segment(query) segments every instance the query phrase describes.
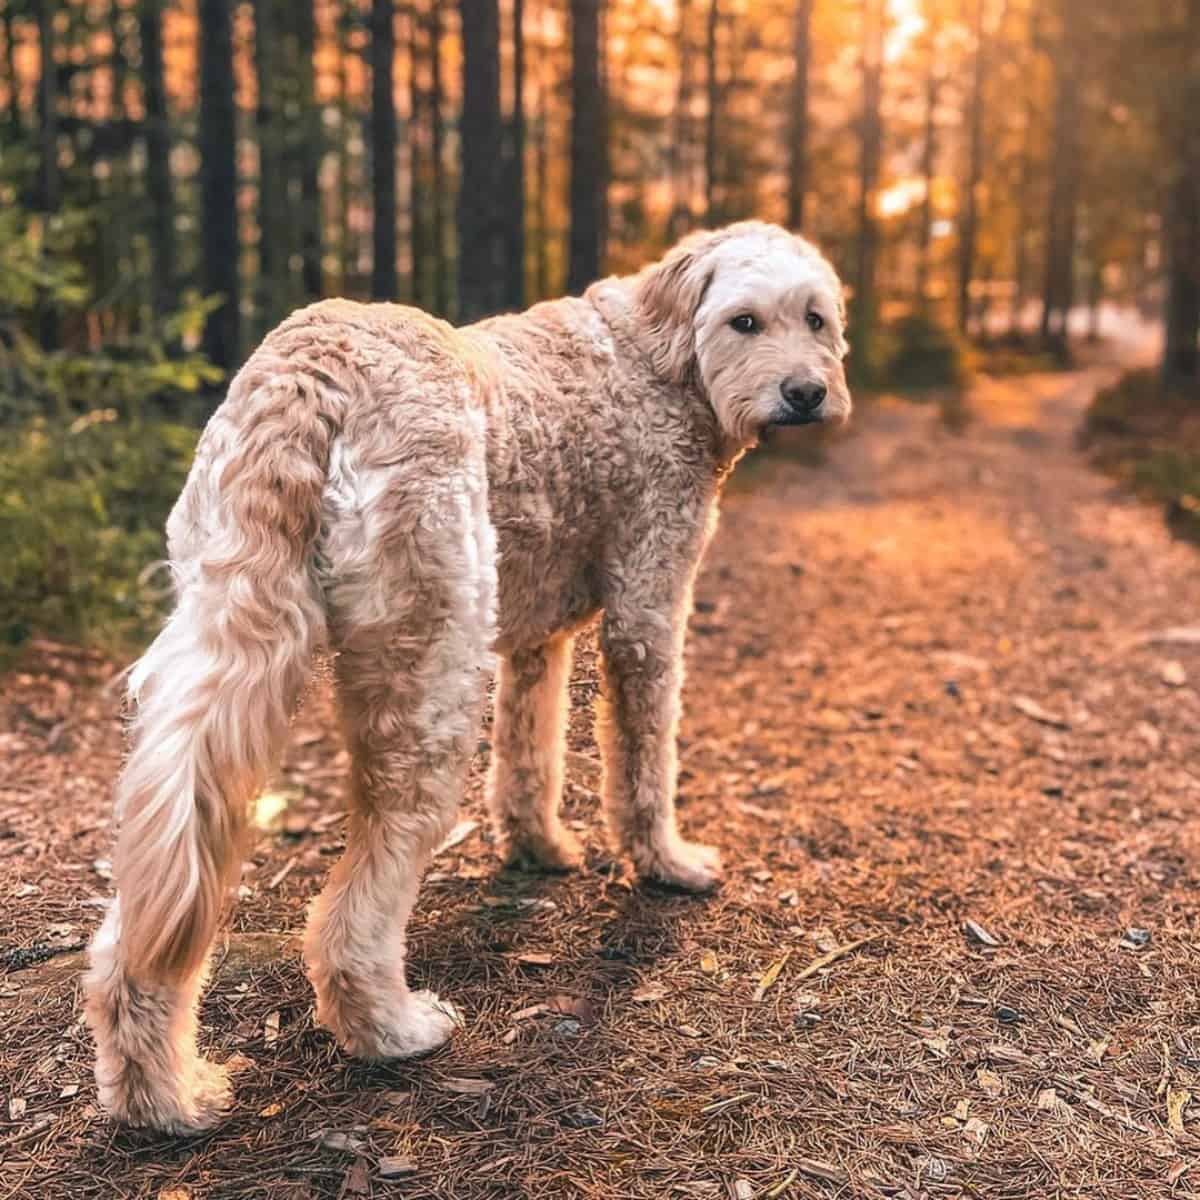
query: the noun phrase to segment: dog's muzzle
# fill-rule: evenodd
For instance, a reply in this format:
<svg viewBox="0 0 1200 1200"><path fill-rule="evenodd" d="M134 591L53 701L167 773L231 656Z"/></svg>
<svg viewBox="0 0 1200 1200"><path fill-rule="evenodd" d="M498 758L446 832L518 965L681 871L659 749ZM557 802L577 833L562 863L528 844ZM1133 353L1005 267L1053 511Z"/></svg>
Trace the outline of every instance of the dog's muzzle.
<svg viewBox="0 0 1200 1200"><path fill-rule="evenodd" d="M772 424L781 425L800 425L821 422L824 418L821 410L827 395L826 385L815 382L799 382L788 378L780 384L780 392L783 403L778 407L773 415Z"/></svg>

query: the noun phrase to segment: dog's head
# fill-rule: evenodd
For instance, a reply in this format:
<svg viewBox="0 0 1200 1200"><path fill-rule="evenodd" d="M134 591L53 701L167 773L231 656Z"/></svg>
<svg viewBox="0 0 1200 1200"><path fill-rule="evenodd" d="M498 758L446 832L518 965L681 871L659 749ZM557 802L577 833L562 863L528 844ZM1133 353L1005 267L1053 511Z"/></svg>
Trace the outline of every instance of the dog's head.
<svg viewBox="0 0 1200 1200"><path fill-rule="evenodd" d="M812 244L774 225L745 221L717 231L693 233L636 278L635 296L648 332L647 343L659 373L678 383L695 378L708 396L725 435L740 444L750 444L769 426L845 421L852 407L842 362L848 348L844 334L845 310L841 284L831 265Z"/></svg>

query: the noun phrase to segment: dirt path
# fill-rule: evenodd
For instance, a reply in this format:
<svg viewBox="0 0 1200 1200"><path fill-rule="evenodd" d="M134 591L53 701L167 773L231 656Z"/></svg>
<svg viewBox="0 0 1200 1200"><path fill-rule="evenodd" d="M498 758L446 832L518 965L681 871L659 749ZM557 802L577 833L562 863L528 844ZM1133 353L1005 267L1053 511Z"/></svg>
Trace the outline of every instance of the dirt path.
<svg viewBox="0 0 1200 1200"><path fill-rule="evenodd" d="M413 927L412 975L460 1002L469 1022L454 1044L425 1063L374 1069L346 1061L313 1025L309 993L293 952L270 934L295 932L339 844L340 753L322 692L308 702L277 793L283 826L259 835L203 1020L214 1057L238 1056L237 1111L220 1131L189 1144L111 1130L95 1113L88 1042L77 1020L73 958L12 970L86 938L104 890L107 790L121 747L114 703L85 685L102 667L46 653L46 672L8 679L0 804L0 945L10 972L0 980L0 1197L456 1197L1155 1197L1200 1195L1200 1018L1197 917L1200 645L1137 639L1199 620L1200 576L1195 550L1171 542L1159 517L1086 468L1072 434L1102 368L1065 376L982 382L972 401L979 415L963 437L943 431L933 410L880 404L812 470L775 456L742 473L698 589L682 737L681 817L690 833L723 846L729 876L721 895L705 901L642 891L603 851L595 815L596 765L585 712L594 686L585 657L576 681L569 803L593 847L587 875L561 881L498 873L480 825L436 861ZM464 818L479 821L480 756ZM382 1179L382 1157L399 1156L413 1169ZM759 1001L755 986L784 959Z"/></svg>

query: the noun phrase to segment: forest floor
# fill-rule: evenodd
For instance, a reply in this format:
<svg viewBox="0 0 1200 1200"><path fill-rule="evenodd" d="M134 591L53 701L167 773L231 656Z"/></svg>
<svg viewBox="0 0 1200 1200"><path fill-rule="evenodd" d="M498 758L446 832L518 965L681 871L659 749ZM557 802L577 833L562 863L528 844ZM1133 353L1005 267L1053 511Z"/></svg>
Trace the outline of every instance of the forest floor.
<svg viewBox="0 0 1200 1200"><path fill-rule="evenodd" d="M236 1109L214 1133L185 1142L114 1128L96 1110L89 1039L78 1015L78 950L95 926L106 887L110 791L123 743L109 664L50 646L0 683L0 1090L0 1198L417 1197L1007 1198L1200 1196L1200 756L1200 566L1195 548L1172 541L1159 514L1087 467L1074 438L1086 401L1115 371L1100 364L1065 374L980 380L964 432L948 432L934 407L878 401L810 467L777 452L745 464L697 587L681 739L680 815L687 834L722 847L728 877L717 895L699 899L639 888L602 844L589 710L596 681L588 653L575 679L567 809L591 848L583 876L547 879L498 870L481 807L482 749L454 843L434 861L411 927L410 979L459 1003L466 1027L428 1060L376 1068L347 1060L315 1023L293 938L340 845L339 793L346 759L319 686L301 711L285 768L263 803L242 889L201 1013L206 1051L235 1065Z"/></svg>

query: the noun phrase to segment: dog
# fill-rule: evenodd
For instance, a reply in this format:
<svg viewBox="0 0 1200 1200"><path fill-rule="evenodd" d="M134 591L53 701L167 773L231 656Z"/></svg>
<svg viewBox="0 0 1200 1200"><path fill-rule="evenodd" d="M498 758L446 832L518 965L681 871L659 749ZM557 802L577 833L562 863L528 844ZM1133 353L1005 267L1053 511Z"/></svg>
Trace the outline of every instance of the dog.
<svg viewBox="0 0 1200 1200"><path fill-rule="evenodd" d="M845 421L849 413L842 285L815 246L774 225L748 222L690 236L636 276L601 280L584 293L457 329L407 306L329 300L298 311L268 336L243 367L203 434L187 482L166 526L177 607L130 675L132 748L116 791L115 898L90 948L84 1010L95 1039L100 1104L117 1120L183 1135L213 1126L231 1103L226 1071L198 1055L196 1006L226 895L238 878L248 806L278 757L315 656L328 648L352 766L346 850L309 914L304 953L320 1019L347 1053L371 1061L413 1056L442 1045L460 1019L453 1005L405 983L405 929L424 867L452 824L480 726L488 681L498 667L488 799L500 847L508 859L558 871L578 865L581 849L559 817L572 637L599 614L603 686L596 726L604 763L603 804L612 838L643 877L702 893L719 882L718 853L680 836L674 803L682 651L694 576L714 526L719 489L736 461L769 426Z"/></svg>

